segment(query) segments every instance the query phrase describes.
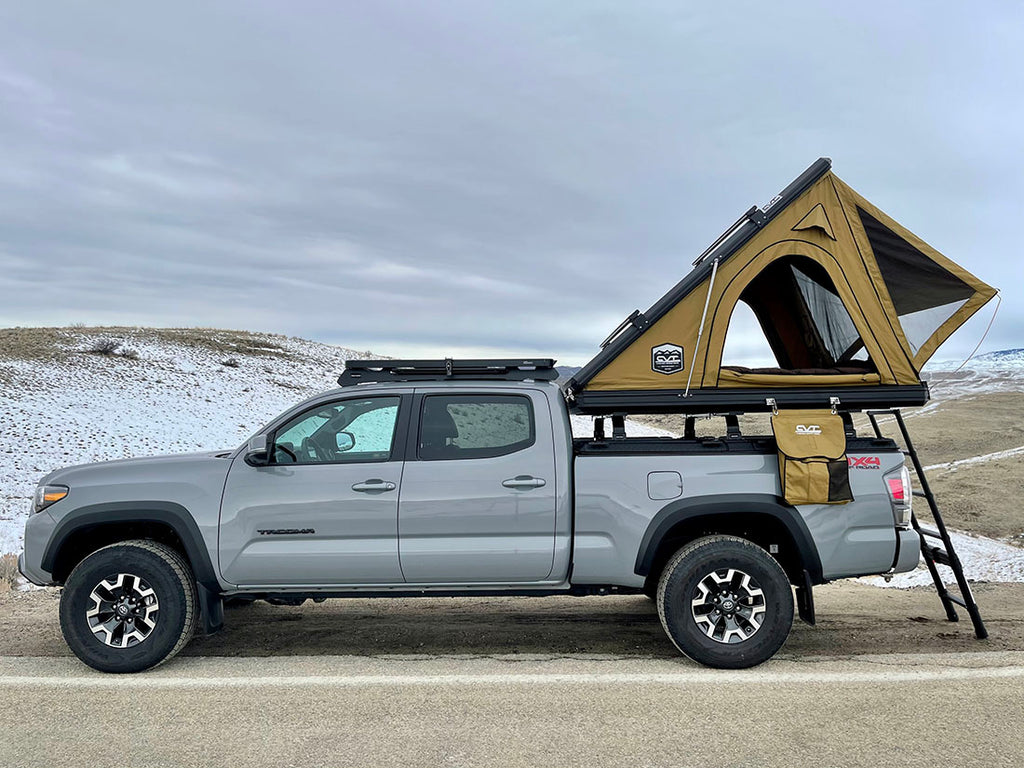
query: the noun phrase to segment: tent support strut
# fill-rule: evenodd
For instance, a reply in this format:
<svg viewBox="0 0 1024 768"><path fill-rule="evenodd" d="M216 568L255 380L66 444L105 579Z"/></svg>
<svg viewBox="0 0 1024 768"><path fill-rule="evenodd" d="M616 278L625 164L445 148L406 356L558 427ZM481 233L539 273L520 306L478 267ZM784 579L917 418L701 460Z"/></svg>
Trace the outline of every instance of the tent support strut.
<svg viewBox="0 0 1024 768"><path fill-rule="evenodd" d="M704 329L705 323L719 263L719 259L716 257L712 264L712 269L710 277L706 299L698 331L695 347L691 357L690 370L688 376L684 397L688 397L690 390L694 366L700 346Z"/></svg>

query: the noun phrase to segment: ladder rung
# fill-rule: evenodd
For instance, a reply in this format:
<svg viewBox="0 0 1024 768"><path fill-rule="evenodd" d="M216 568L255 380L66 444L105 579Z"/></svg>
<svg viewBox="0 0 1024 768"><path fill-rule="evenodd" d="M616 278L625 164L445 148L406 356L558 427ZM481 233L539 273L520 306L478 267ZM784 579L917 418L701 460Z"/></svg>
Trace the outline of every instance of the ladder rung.
<svg viewBox="0 0 1024 768"><path fill-rule="evenodd" d="M912 489L912 496L923 498L927 498L927 494L923 491L916 489Z"/></svg>
<svg viewBox="0 0 1024 768"><path fill-rule="evenodd" d="M930 547L929 551L933 560L937 563L948 566L951 566L950 554L943 549L936 547Z"/></svg>
<svg viewBox="0 0 1024 768"><path fill-rule="evenodd" d="M944 539L938 530L924 527L919 527L919 531L921 535L926 536L933 538L940 539Z"/></svg>
<svg viewBox="0 0 1024 768"><path fill-rule="evenodd" d="M913 455L911 451L905 450L901 450L901 452L904 456L908 456L909 457Z"/></svg>
<svg viewBox="0 0 1024 768"><path fill-rule="evenodd" d="M951 594L947 592L946 596L948 600L964 608L968 608L966 602L961 598L955 595Z"/></svg>

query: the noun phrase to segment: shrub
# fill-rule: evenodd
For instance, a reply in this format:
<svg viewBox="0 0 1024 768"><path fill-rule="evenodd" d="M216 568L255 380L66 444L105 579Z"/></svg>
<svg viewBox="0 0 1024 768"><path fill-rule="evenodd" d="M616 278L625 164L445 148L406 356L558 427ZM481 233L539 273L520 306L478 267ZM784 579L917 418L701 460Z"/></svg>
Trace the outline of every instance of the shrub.
<svg viewBox="0 0 1024 768"><path fill-rule="evenodd" d="M124 348L117 352L116 354L126 359L133 360L139 360L139 354L136 350L129 348Z"/></svg>
<svg viewBox="0 0 1024 768"><path fill-rule="evenodd" d="M15 588L19 575L17 567L17 557L13 554L0 555L0 592L6 592Z"/></svg>
<svg viewBox="0 0 1024 768"><path fill-rule="evenodd" d="M221 361L221 365L226 367L235 368L239 368L240 364L237 358L231 357Z"/></svg>
<svg viewBox="0 0 1024 768"><path fill-rule="evenodd" d="M96 341L89 351L89 353L107 356L111 356L115 354L117 350L121 347L121 343L113 339L105 338Z"/></svg>

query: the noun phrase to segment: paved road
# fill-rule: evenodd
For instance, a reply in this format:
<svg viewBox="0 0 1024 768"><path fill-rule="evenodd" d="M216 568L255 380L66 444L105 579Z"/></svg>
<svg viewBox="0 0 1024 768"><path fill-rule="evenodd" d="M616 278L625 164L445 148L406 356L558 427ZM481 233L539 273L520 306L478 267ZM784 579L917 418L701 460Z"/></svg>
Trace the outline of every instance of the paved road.
<svg viewBox="0 0 1024 768"><path fill-rule="evenodd" d="M5 766L316 766L667 766L788 766L891 765L1020 766L1024 756L1024 652L986 652L969 654L910 654L775 660L752 671L725 672L702 669L682 660L596 655L338 656L250 658L183 657L148 674L106 677L66 658L0 657L0 688L6 704L0 712L0 762Z"/></svg>

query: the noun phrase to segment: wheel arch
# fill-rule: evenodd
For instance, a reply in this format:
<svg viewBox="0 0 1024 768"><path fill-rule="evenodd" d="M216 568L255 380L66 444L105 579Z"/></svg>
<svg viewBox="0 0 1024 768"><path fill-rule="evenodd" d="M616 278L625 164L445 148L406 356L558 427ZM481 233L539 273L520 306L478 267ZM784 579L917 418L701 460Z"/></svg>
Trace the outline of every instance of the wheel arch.
<svg viewBox="0 0 1024 768"><path fill-rule="evenodd" d="M57 525L44 551L41 563L42 568L53 575L55 581L62 584L76 564L90 553L103 546L132 538L150 538L175 547L185 556L198 583L212 592L221 592L213 565L198 526L189 511L180 504L164 501L140 501L103 503L81 507L65 515Z"/></svg>
<svg viewBox="0 0 1024 768"><path fill-rule="evenodd" d="M716 496L676 501L664 506L650 522L641 541L634 567L635 574L656 578L664 564L679 547L702 536L719 534L736 535L768 549L771 544L780 544L779 552L774 555L794 584L804 584L808 574L812 585L824 582L819 554L805 522L796 509L771 494L726 494Z"/></svg>

